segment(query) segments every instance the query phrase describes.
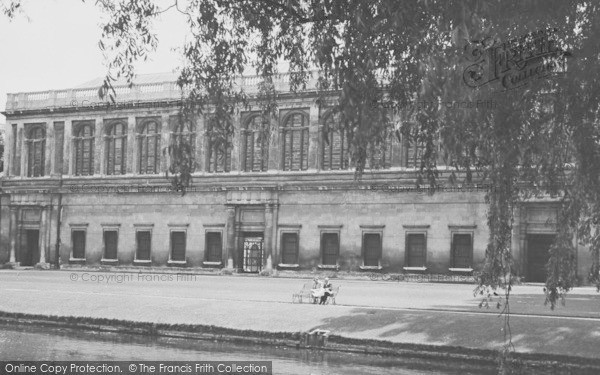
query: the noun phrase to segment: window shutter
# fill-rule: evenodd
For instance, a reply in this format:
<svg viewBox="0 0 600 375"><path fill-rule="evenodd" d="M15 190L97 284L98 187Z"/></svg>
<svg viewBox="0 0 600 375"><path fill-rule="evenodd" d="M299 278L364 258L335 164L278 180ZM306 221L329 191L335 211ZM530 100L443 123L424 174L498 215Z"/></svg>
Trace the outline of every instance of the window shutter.
<svg viewBox="0 0 600 375"><path fill-rule="evenodd" d="M136 258L139 260L150 260L151 248L151 231L137 231L136 235L137 237L137 253Z"/></svg>
<svg viewBox="0 0 600 375"><path fill-rule="evenodd" d="M287 264L294 264L298 263L298 235L295 233L282 233L282 263Z"/></svg>
<svg viewBox="0 0 600 375"><path fill-rule="evenodd" d="M206 239L207 243L207 261L212 262L222 262L222 238L220 232L209 232Z"/></svg>
<svg viewBox="0 0 600 375"><path fill-rule="evenodd" d="M381 239L380 234L373 233L369 233L364 235L364 266L379 266L379 261L381 257Z"/></svg>
<svg viewBox="0 0 600 375"><path fill-rule="evenodd" d="M104 242L105 246L104 259L117 259L118 231L104 231Z"/></svg>
<svg viewBox="0 0 600 375"><path fill-rule="evenodd" d="M426 252L425 243L425 234L407 234L408 267L421 267L425 266L425 250Z"/></svg>
<svg viewBox="0 0 600 375"><path fill-rule="evenodd" d="M453 266L456 268L470 268L472 264L472 254L473 250L472 241L472 236L469 234L454 234L452 243L453 247L452 251L453 253Z"/></svg>
<svg viewBox="0 0 600 375"><path fill-rule="evenodd" d="M175 261L185 261L186 241L186 232L178 231L172 231L171 234L171 238L172 252L171 259Z"/></svg>
<svg viewBox="0 0 600 375"><path fill-rule="evenodd" d="M86 231L76 230L72 232L73 254L73 258L80 259L85 258Z"/></svg>
<svg viewBox="0 0 600 375"><path fill-rule="evenodd" d="M336 265L337 263L339 251L339 241L337 233L325 233L322 238L323 264L326 265Z"/></svg>

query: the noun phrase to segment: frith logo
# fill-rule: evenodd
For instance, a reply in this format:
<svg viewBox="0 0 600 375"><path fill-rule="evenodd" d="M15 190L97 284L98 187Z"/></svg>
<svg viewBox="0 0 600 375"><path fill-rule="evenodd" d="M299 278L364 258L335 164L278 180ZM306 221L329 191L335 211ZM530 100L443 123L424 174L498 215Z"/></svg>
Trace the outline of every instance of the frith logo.
<svg viewBox="0 0 600 375"><path fill-rule="evenodd" d="M479 41L473 41L465 46L466 58L472 63L463 71L463 80L470 87L477 88L487 84L499 84L503 90L509 90L523 86L535 79L547 77L552 75L566 72L566 60L571 54L561 48L556 28L545 30L541 30L501 43L489 37Z"/></svg>

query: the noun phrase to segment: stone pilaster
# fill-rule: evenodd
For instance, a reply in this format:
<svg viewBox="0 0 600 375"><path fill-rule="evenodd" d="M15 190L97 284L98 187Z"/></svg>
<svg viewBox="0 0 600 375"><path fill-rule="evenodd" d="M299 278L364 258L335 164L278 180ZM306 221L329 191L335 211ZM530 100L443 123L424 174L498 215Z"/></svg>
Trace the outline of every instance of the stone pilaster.
<svg viewBox="0 0 600 375"><path fill-rule="evenodd" d="M308 169L311 170L320 169L320 132L319 121L320 123L319 114L319 107L315 100L313 101L309 110L309 138L308 161Z"/></svg>
<svg viewBox="0 0 600 375"><path fill-rule="evenodd" d="M55 149L54 145L55 139L54 128L52 122L46 122L44 126L46 130L46 136L44 148L45 155L44 156L44 176L51 176L54 170L55 153Z"/></svg>
<svg viewBox="0 0 600 375"><path fill-rule="evenodd" d="M274 227L273 218L273 210L274 206L271 202L265 205L265 220L264 245L265 263L264 263L266 271L272 270L273 266L273 231Z"/></svg>
<svg viewBox="0 0 600 375"><path fill-rule="evenodd" d="M18 127L17 150L17 155L20 155L17 159L19 163L19 173L18 175L22 177L27 175L26 154L27 156L25 145L24 123L19 123L17 129Z"/></svg>
<svg viewBox="0 0 600 375"><path fill-rule="evenodd" d="M10 209L10 255L9 262L16 265L16 247L18 227L17 217L18 209L16 206L11 206Z"/></svg>
<svg viewBox="0 0 600 375"><path fill-rule="evenodd" d="M72 176L74 172L74 152L71 152L73 146L74 148L72 133L73 135L73 121L67 120L65 122L64 129L63 152L63 174L65 175Z"/></svg>
<svg viewBox="0 0 600 375"><path fill-rule="evenodd" d="M235 239L235 206L226 206L227 212L226 235L226 245L225 247L226 251L225 255L227 259L227 268L232 269L234 268Z"/></svg>
<svg viewBox="0 0 600 375"><path fill-rule="evenodd" d="M137 150L136 127L136 120L134 116L128 116L127 121L127 135L128 133L127 142L127 151L126 149L127 161L126 171L128 174L135 173L139 173L137 165L138 165L137 155L136 148Z"/></svg>
<svg viewBox="0 0 600 375"><path fill-rule="evenodd" d="M49 222L49 206L44 206L46 207L42 207L40 225L39 242L40 256L39 263L43 265L47 263L46 259L46 255L48 247L48 243L47 238L48 238Z"/></svg>

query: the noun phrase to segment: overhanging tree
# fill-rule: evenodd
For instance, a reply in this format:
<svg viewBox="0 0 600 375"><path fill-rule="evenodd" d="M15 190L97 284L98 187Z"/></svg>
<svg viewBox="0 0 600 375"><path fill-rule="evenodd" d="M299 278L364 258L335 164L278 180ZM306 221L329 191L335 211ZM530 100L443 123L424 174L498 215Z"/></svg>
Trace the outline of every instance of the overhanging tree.
<svg viewBox="0 0 600 375"><path fill-rule="evenodd" d="M493 187L487 195L490 236L478 291L484 295L503 289L506 312L515 268L511 250L513 216L519 203L540 193L554 197L561 207L558 217L558 233L547 268L546 297L552 308L576 282L574 239L590 248L594 260L589 277L600 289L598 258L600 247L600 127L599 123L600 83L599 49L600 15L598 2L582 0L423 0L419 1L303 0L203 0L175 1L161 8L151 0L101 0L96 3L111 16L104 27L100 46L106 53L109 70L100 95L113 96L112 83L119 77L134 79L134 63L155 49L158 41L151 24L164 11L182 12L193 37L183 48L185 59L178 82L183 90L181 124L200 115L210 115L210 137L224 150L234 132L231 119L237 109L254 103L267 117L276 113L277 95L273 79L281 60L288 64L291 91L304 88L313 69L318 76L319 103L331 106L340 118L339 127L349 135L350 154L359 176L363 171L369 151L392 134L410 135L425 148L417 182L434 186L450 182L486 181ZM557 49L571 53L565 73L529 81L525 86L501 92L495 84L470 87L469 80L478 80L477 71L465 72L475 59L507 41L517 39L517 46L530 44L529 34L556 28L553 40ZM171 162L169 170L183 189L190 182L195 163L187 145L174 142L167 149ZM402 106L392 118L390 111L372 102L416 103L483 102L492 100L493 106L458 109L442 105ZM250 98L235 81L251 65L262 78L257 97ZM437 167L440 159L453 170L441 175ZM7 6L5 12L12 15L17 8ZM265 134L271 130L265 121Z"/></svg>

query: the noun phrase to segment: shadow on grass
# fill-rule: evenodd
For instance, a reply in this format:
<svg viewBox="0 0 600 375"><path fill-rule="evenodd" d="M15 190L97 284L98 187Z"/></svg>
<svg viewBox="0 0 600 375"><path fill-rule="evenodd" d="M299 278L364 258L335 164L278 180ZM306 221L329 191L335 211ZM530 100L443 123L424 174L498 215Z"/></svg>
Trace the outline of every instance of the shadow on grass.
<svg viewBox="0 0 600 375"><path fill-rule="evenodd" d="M504 342L504 318L494 314L475 314L431 311L408 312L404 311L357 308L352 310L348 315L323 319L323 323L314 328L330 330L332 334L343 336L419 344L456 346L477 349L500 349ZM597 358L600 344L600 327L597 321L554 318L544 318L512 316L511 321L512 340L519 352L532 352Z"/></svg>

